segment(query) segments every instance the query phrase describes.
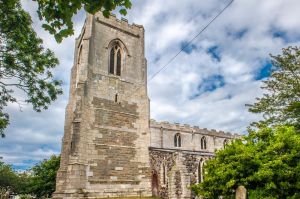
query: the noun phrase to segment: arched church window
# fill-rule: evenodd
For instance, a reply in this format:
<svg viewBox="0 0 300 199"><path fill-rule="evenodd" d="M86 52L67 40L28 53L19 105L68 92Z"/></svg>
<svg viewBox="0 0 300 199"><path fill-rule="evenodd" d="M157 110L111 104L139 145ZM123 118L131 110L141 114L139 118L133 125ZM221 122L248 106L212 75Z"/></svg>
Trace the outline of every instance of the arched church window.
<svg viewBox="0 0 300 199"><path fill-rule="evenodd" d="M179 133L177 133L176 135L175 133L174 140L174 146L177 147L181 147L181 137Z"/></svg>
<svg viewBox="0 0 300 199"><path fill-rule="evenodd" d="M118 43L115 43L112 47L110 51L109 66L109 73L114 74L118 76L121 76L122 57L122 54L120 46L119 47Z"/></svg>
<svg viewBox="0 0 300 199"><path fill-rule="evenodd" d="M204 135L201 139L201 149L207 149L207 145L206 138Z"/></svg>

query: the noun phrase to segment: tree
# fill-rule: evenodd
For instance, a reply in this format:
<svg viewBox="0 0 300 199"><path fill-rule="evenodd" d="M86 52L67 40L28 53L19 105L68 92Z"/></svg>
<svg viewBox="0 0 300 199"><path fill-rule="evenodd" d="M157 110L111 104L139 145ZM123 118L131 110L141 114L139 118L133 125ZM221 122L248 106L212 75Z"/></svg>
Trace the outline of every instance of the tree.
<svg viewBox="0 0 300 199"><path fill-rule="evenodd" d="M18 176L15 172L10 165L6 164L5 163L0 161L0 196L4 194L8 191L14 192L17 190L18 186Z"/></svg>
<svg viewBox="0 0 300 199"><path fill-rule="evenodd" d="M196 194L205 196L207 198L217 198L222 195L225 198L232 198L235 190L240 185L245 186L249 192L250 198L272 198L276 199L287 198L293 199L300 198L300 135L295 131L294 127L283 126L279 126L274 128L263 128L257 132L251 131L249 135L240 140L236 140L224 149L217 152L215 158L207 162L205 169L206 173L204 182L193 186L192 189Z"/></svg>
<svg viewBox="0 0 300 199"><path fill-rule="evenodd" d="M264 117L263 121L253 123L252 125L256 126L256 127L272 125L291 125L295 126L300 131L300 51L298 47L289 47L282 50L282 55L275 56L271 55L273 68L271 75L268 79L264 81L263 89L267 91L261 98L257 98L257 102L252 105L246 105L249 106L249 111L253 113L262 113Z"/></svg>
<svg viewBox="0 0 300 199"><path fill-rule="evenodd" d="M40 20L44 20L47 22L43 24L44 29L48 31L53 34L57 42L61 42L63 38L74 34L74 30L73 26L72 17L83 7L85 11L89 13L94 14L99 11L101 11L105 17L109 17L110 12L118 7L120 14L125 15L127 14L127 9L131 8L131 0L97 0L99 1L91 0L83 0L85 1L77 0L63 0L65 1L57 0L36 0L38 4L38 13Z"/></svg>
<svg viewBox="0 0 300 199"><path fill-rule="evenodd" d="M47 109L51 102L57 99L58 95L62 94L61 83L60 81L54 79L51 70L58 64L58 60L55 58L54 53L42 46L42 40L38 38L31 26L32 23L30 15L22 9L19 0L0 0L0 135L4 136L4 129L9 125L9 115L4 112L4 108L10 103L18 102L15 92L21 91L26 94L25 102L32 104L34 110L39 112L43 109Z"/></svg>
<svg viewBox="0 0 300 199"><path fill-rule="evenodd" d="M32 174L28 187L27 193L33 194L39 198L44 197L50 197L55 190L56 180L56 175L59 168L60 162L60 156L57 156L53 155L49 160L45 160L38 164L34 166L31 170L32 170Z"/></svg>

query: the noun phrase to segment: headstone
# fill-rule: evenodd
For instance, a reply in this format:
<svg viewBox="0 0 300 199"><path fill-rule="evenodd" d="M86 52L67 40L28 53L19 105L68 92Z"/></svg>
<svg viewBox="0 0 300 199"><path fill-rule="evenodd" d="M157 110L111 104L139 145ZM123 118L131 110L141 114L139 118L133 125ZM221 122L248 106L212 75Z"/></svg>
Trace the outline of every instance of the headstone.
<svg viewBox="0 0 300 199"><path fill-rule="evenodd" d="M236 199L246 199L246 195L247 191L245 187L243 186L239 186L236 190Z"/></svg>

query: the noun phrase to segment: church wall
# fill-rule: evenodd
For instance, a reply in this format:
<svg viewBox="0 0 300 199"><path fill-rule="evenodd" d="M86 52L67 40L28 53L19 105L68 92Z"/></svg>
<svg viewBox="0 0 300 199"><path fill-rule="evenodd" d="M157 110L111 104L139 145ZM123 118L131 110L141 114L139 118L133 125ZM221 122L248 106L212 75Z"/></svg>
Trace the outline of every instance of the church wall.
<svg viewBox="0 0 300 199"><path fill-rule="evenodd" d="M158 178L154 192L158 196L162 198L176 199L195 198L195 196L189 188L193 184L198 183L204 178L204 174L201 170L206 161L214 157L215 150L224 148L224 140L231 141L240 136L214 130L201 129L198 127L192 127L188 125L172 124L165 122L157 122L151 119L150 128L151 135L150 154L150 162L152 171L152 175L157 174ZM174 136L179 133L180 134L181 140L181 147L174 146ZM206 149L201 149L201 139L204 135L206 139Z"/></svg>
<svg viewBox="0 0 300 199"><path fill-rule="evenodd" d="M240 137L236 134L232 134L214 130L202 129L198 127L192 127L188 125L173 124L166 122L157 122L154 120L150 121L151 142L150 147L178 150L201 151L207 153L214 153L215 150L224 148L224 141L227 140L229 141L235 138ZM181 147L176 147L174 144L174 138L176 134L180 134L181 140ZM205 136L206 142L206 149L201 149L201 138Z"/></svg>

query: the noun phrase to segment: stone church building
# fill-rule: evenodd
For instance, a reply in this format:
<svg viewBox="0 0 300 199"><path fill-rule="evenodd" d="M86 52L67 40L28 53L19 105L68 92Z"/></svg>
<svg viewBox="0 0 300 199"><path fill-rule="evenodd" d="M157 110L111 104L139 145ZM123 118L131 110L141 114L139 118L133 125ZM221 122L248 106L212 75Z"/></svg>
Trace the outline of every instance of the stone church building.
<svg viewBox="0 0 300 199"><path fill-rule="evenodd" d="M76 40L74 59L74 64L71 71L71 78L69 100L66 110L64 136L62 142L61 164L57 176L56 190L53 197L59 199L104 198L140 196L155 196L174 199L195 198L188 187L192 184L203 181L205 176L203 170L206 160L213 158L215 149L220 149L237 136L227 133L204 129L194 126L157 122L150 119L150 109L147 91L147 63L144 50L144 27L134 24L130 25L126 19L118 20L114 15L107 19L100 13L93 15L88 15L81 33Z"/></svg>

